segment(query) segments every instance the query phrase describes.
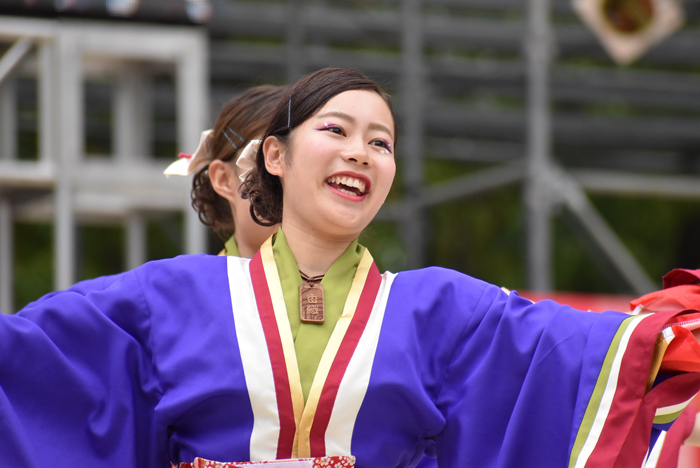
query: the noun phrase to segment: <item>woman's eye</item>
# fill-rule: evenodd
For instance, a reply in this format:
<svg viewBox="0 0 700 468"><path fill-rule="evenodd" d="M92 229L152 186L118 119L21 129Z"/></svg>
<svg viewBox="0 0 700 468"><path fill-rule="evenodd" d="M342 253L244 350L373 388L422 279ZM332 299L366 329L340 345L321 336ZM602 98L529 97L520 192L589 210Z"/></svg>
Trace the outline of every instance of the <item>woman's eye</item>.
<svg viewBox="0 0 700 468"><path fill-rule="evenodd" d="M383 152L391 153L391 147L389 143L384 140L375 140L370 143L370 144L377 147L382 148Z"/></svg>
<svg viewBox="0 0 700 468"><path fill-rule="evenodd" d="M319 129L321 130L328 131L335 134L340 135L344 135L344 132L342 128L336 125L326 123Z"/></svg>

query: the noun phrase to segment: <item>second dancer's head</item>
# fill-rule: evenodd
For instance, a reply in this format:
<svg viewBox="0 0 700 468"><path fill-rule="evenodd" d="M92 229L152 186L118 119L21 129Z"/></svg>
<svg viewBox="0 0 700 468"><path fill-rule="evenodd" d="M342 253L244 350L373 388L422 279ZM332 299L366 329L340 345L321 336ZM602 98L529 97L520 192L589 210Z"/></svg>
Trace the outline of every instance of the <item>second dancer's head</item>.
<svg viewBox="0 0 700 468"><path fill-rule="evenodd" d="M192 197L192 204L199 214L200 220L225 240L234 234L241 254L250 257L277 228L260 226L251 219L249 201L242 199L239 191L241 184L240 176L246 169L240 160L246 150L251 151L251 142L262 137L272 117L277 104L289 91L289 87L265 85L251 88L227 102L222 108L211 132L205 140L206 150L209 160L208 164L196 173L193 180ZM252 151L251 166L256 152Z"/></svg>

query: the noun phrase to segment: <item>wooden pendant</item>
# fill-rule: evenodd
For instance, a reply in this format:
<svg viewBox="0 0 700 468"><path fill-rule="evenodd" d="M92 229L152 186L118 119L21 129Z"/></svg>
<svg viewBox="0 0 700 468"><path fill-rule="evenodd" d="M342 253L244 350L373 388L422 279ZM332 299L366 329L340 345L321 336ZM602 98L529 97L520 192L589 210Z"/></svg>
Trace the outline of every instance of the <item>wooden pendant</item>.
<svg viewBox="0 0 700 468"><path fill-rule="evenodd" d="M322 324L325 320L324 299L323 286L318 282L308 282L304 281L300 286L299 294L300 300L300 310L301 322L306 323L311 323Z"/></svg>

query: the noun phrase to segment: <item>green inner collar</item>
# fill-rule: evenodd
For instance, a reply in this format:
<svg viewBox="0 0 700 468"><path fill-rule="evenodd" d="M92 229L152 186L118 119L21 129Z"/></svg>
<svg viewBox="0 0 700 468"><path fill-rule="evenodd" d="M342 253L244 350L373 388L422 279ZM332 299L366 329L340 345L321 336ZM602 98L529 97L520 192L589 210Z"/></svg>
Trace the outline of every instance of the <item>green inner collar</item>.
<svg viewBox="0 0 700 468"><path fill-rule="evenodd" d="M226 255L229 256L234 256L239 257L241 256L238 247L237 243L233 234L227 241L226 241L224 246Z"/></svg>
<svg viewBox="0 0 700 468"><path fill-rule="evenodd" d="M321 283L324 287L325 319L323 324L302 323L300 319L299 290L302 280L295 258L289 247L284 232L280 229L273 239L273 252L279 275L295 346L304 397L306 401L317 369L324 351L336 324L343 311L357 268L366 249L355 240L333 264L326 273Z"/></svg>

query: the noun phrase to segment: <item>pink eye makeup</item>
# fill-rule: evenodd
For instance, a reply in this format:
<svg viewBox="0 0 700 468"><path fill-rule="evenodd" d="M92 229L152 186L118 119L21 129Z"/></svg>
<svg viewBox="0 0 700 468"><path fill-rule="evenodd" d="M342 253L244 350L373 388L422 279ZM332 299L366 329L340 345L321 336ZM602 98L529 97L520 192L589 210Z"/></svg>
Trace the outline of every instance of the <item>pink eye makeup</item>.
<svg viewBox="0 0 700 468"><path fill-rule="evenodd" d="M343 128L336 124L329 122L324 122L320 127L316 128L316 130L321 131L327 131L336 135L344 136L345 134Z"/></svg>
<svg viewBox="0 0 700 468"><path fill-rule="evenodd" d="M392 152L392 145L388 142L386 140L380 139L381 140L376 140L371 143L380 148L380 153L383 154L391 154ZM379 143L379 145L376 145L376 143Z"/></svg>
<svg viewBox="0 0 700 468"><path fill-rule="evenodd" d="M320 131L328 131L336 135L345 136L345 132L343 128L337 124L330 122L326 121L322 124L315 128L315 130ZM370 142L369 144L379 148L379 152L382 154L392 154L392 144L384 139L377 139Z"/></svg>
<svg viewBox="0 0 700 468"><path fill-rule="evenodd" d="M319 127L315 129L317 130L321 130L328 129L339 128L339 126L333 123L329 122L325 122Z"/></svg>

